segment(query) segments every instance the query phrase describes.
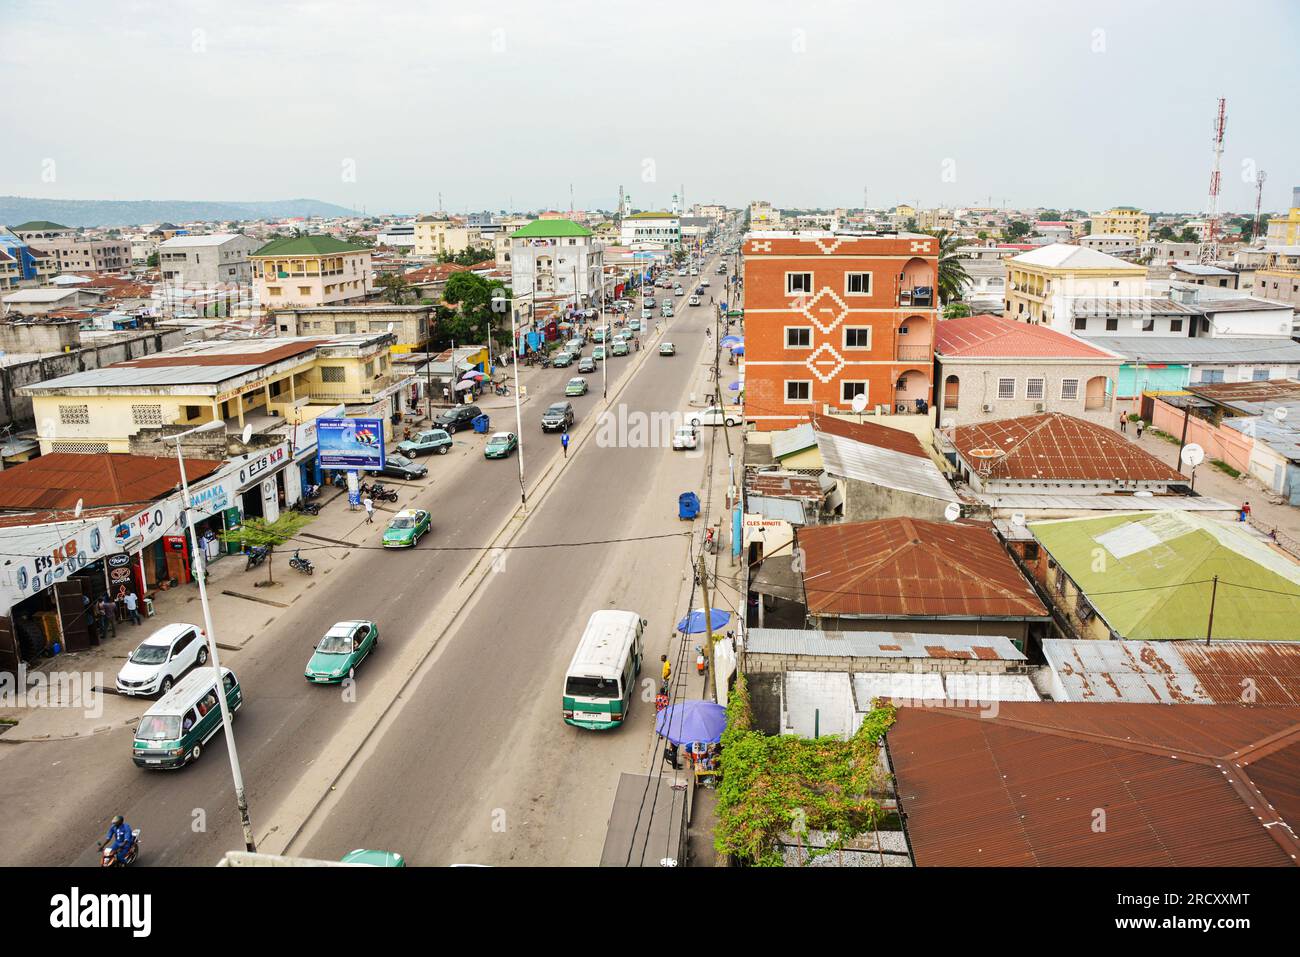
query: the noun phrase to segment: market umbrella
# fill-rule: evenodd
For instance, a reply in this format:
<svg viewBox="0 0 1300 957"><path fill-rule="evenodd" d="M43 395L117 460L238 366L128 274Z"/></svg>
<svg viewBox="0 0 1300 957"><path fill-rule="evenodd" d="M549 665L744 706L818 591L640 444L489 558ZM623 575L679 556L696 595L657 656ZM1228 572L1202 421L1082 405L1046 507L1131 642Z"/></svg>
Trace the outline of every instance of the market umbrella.
<svg viewBox="0 0 1300 957"><path fill-rule="evenodd" d="M720 344L724 346L743 345L743 340L741 337L734 335L727 335L720 340Z"/></svg>
<svg viewBox="0 0 1300 957"><path fill-rule="evenodd" d="M719 744L726 725L726 709L716 702L696 699L692 699L670 705L656 716L656 732L672 743L678 745L688 745L695 742Z"/></svg>
<svg viewBox="0 0 1300 957"><path fill-rule="evenodd" d="M475 371L470 371L463 374L461 381L476 381L487 377L482 371L473 370Z"/></svg>
<svg viewBox="0 0 1300 957"><path fill-rule="evenodd" d="M737 381L729 384L728 389L731 391L739 391L743 386L741 382Z"/></svg>
<svg viewBox="0 0 1300 957"><path fill-rule="evenodd" d="M475 382L471 380L465 380L457 383L455 387L456 391L462 391L471 389L475 384Z"/></svg>
<svg viewBox="0 0 1300 957"><path fill-rule="evenodd" d="M557 324L557 328L564 329L568 329L573 327L573 323L567 321L563 321Z"/></svg>
<svg viewBox="0 0 1300 957"><path fill-rule="evenodd" d="M733 355L745 355L745 349L743 345L736 345L731 347L731 351Z"/></svg>
<svg viewBox="0 0 1300 957"><path fill-rule="evenodd" d="M705 616L703 609L697 609L677 623L677 630L689 634L698 634L706 631ZM729 612L714 607L711 611L712 628L717 631L729 623L731 616Z"/></svg>

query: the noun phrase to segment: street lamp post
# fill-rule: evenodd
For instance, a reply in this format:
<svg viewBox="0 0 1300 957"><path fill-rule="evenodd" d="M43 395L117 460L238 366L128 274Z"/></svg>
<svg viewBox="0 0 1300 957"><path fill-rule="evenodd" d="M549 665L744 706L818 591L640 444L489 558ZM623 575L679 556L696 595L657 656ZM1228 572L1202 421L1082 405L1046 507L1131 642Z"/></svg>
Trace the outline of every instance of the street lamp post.
<svg viewBox="0 0 1300 957"><path fill-rule="evenodd" d="M527 515L527 503L523 459L523 435L520 396L519 345L515 304L516 300L524 297L515 295L512 287L510 299L506 300L510 312L512 339L513 364L515 376L514 401L517 423L517 460L521 493L521 502L524 514ZM531 297L535 292L530 289L525 295Z"/></svg>
<svg viewBox="0 0 1300 957"><path fill-rule="evenodd" d="M217 419L198 427L170 436L168 440L175 441L182 489L182 497L186 523L190 536L191 547L194 552L200 598L206 630L209 656L217 675L219 692L218 701L220 707L237 803L247 851L256 852L247 796L238 759L232 724L232 717L227 700L206 586L206 557L198 542L186 473L180 440L188 435L225 428L224 421ZM243 435L244 444L251 438L252 426L246 424Z"/></svg>

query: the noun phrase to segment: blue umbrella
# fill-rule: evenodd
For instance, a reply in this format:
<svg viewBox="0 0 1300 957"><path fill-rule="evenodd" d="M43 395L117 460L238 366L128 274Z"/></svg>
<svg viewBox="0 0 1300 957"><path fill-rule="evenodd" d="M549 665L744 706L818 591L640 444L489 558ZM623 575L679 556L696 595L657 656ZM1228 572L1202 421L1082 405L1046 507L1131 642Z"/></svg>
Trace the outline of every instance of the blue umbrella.
<svg viewBox="0 0 1300 957"><path fill-rule="evenodd" d="M656 732L677 745L688 745L694 742L719 743L726 724L726 711L721 705L711 701L692 699L671 705L659 713L656 719Z"/></svg>
<svg viewBox="0 0 1300 957"><path fill-rule="evenodd" d="M706 631L705 617L703 609L697 609L677 623L677 630L689 634L698 634ZM712 629L716 631L728 624L731 618L730 612L717 608L711 610Z"/></svg>
<svg viewBox="0 0 1300 957"><path fill-rule="evenodd" d="M741 337L734 335L727 335L720 340L720 344L724 346L739 345L743 345L743 340Z"/></svg>
<svg viewBox="0 0 1300 957"><path fill-rule="evenodd" d="M731 391L739 391L741 387L741 383L738 381L729 384L728 389Z"/></svg>
<svg viewBox="0 0 1300 957"><path fill-rule="evenodd" d="M745 349L743 345L736 345L731 347L731 352L735 355L745 355Z"/></svg>

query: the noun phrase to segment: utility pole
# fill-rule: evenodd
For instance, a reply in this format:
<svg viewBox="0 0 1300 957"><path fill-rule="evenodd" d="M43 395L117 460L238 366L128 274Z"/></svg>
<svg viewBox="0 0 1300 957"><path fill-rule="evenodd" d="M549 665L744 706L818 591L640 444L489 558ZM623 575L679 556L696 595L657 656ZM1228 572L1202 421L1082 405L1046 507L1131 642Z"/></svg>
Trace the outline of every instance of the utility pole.
<svg viewBox="0 0 1300 957"><path fill-rule="evenodd" d="M1208 647L1211 641L1215 604L1217 593L1218 576L1214 575L1212 583L1212 591L1207 629L1206 646Z"/></svg>
<svg viewBox="0 0 1300 957"><path fill-rule="evenodd" d="M712 647L714 640L712 624L711 607L708 587L705 549L701 543L699 566L699 575L703 598L703 607L706 630L706 641L703 649L706 663L705 670L707 688L707 675L712 671ZM709 518L706 514L706 524Z"/></svg>
<svg viewBox="0 0 1300 957"><path fill-rule="evenodd" d="M1256 176L1256 204L1254 226L1252 237L1252 243L1260 238L1262 190L1268 174L1263 170L1258 170Z"/></svg>

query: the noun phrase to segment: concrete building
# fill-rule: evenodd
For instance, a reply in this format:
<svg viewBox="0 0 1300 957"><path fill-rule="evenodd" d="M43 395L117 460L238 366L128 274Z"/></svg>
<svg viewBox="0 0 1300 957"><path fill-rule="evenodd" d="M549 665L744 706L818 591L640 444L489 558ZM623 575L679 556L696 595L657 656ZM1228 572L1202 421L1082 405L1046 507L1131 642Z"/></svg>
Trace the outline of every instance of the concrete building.
<svg viewBox="0 0 1300 957"><path fill-rule="evenodd" d="M1137 255L1138 245L1135 236L1124 234L1091 234L1080 238L1077 242L1080 246L1118 256L1123 255Z"/></svg>
<svg viewBox="0 0 1300 957"><path fill-rule="evenodd" d="M476 244L478 230L447 219L438 219L430 217L420 217L414 225L414 239L413 252L418 256L436 256L457 254Z"/></svg>
<svg viewBox="0 0 1300 957"><path fill-rule="evenodd" d="M54 240L37 242L32 245L53 255L59 272L80 272L117 273L129 270L133 264L130 243L122 240L94 240L71 238L62 238Z"/></svg>
<svg viewBox="0 0 1300 957"><path fill-rule="evenodd" d="M620 243L631 247L635 244L655 246L665 249L675 248L680 244L682 236L680 215L672 212L640 212L624 217L621 224Z"/></svg>
<svg viewBox="0 0 1300 957"><path fill-rule="evenodd" d="M1146 274L1145 267L1126 262L1113 256L1077 245L1053 244L1010 258L1005 264L1007 278L1005 307L1006 315L1018 321L1047 325L1063 332L1070 332L1068 302L1083 299L1103 302L1142 295Z"/></svg>
<svg viewBox="0 0 1300 957"><path fill-rule="evenodd" d="M774 209L771 203L766 201L752 201L749 207L749 230L759 230L780 229L782 224L780 210Z"/></svg>
<svg viewBox="0 0 1300 957"><path fill-rule="evenodd" d="M159 264L163 281L193 287L214 287L237 284L249 284L252 279L252 267L248 257L265 244L244 234L218 233L218 234L178 236L163 242L158 246Z"/></svg>
<svg viewBox="0 0 1300 957"><path fill-rule="evenodd" d="M391 224L382 229L376 236L377 245L387 246L399 249L413 250L416 244L415 229L415 223L407 223L403 224Z"/></svg>
<svg viewBox="0 0 1300 957"><path fill-rule="evenodd" d="M517 296L532 290L537 299L558 297L583 305L592 302L600 288L604 263L602 245L596 241L591 230L567 219L537 220L514 231L510 236L511 251L510 256L511 288Z"/></svg>
<svg viewBox="0 0 1300 957"><path fill-rule="evenodd" d="M915 216L918 229L925 231L952 230L955 226L953 211L947 208L919 209Z"/></svg>
<svg viewBox="0 0 1300 957"><path fill-rule="evenodd" d="M939 321L935 346L937 398L940 423L945 426L987 422L1045 411L1062 412L1111 428L1116 416L1113 402L1123 357L1101 346L1040 326L1033 326L1000 316L980 315Z"/></svg>
<svg viewBox="0 0 1300 957"><path fill-rule="evenodd" d="M1161 241L1149 241L1139 244L1138 252L1141 257L1148 258L1151 264L1171 265L1177 263L1195 263L1199 261L1200 249L1200 243L1185 243Z"/></svg>
<svg viewBox="0 0 1300 957"><path fill-rule="evenodd" d="M352 245L329 236L310 235L273 240L251 254L255 286L259 301L267 308L296 307L323 307L365 298L373 287L370 247Z"/></svg>
<svg viewBox="0 0 1300 957"><path fill-rule="evenodd" d="M104 293L88 288L31 288L19 290L5 294L2 298L4 315L20 314L26 316L41 316L64 309L76 309L98 305L104 297Z"/></svg>
<svg viewBox="0 0 1300 957"><path fill-rule="evenodd" d="M30 221L11 228L12 232L25 242L35 242L39 244L47 244L51 242L74 239L76 235L76 229L48 221Z"/></svg>
<svg viewBox="0 0 1300 957"><path fill-rule="evenodd" d="M1272 218L1268 223L1265 242L1265 246L1293 246L1300 245L1300 186L1293 187L1291 206L1286 215Z"/></svg>
<svg viewBox="0 0 1300 957"><path fill-rule="evenodd" d="M1255 272L1253 290L1260 296L1272 301L1283 303L1300 313L1300 268L1290 267L1272 267L1264 269L1260 269Z"/></svg>
<svg viewBox="0 0 1300 957"><path fill-rule="evenodd" d="M1150 216L1135 207L1121 206L1094 215L1090 218L1092 234L1119 234L1133 236L1139 244L1149 240L1150 226Z"/></svg>
<svg viewBox="0 0 1300 957"><path fill-rule="evenodd" d="M746 302L746 419L763 431L784 429L805 420L809 413L852 409L857 404L877 415L928 414L932 395L933 333L938 316L936 291L938 243L932 236L905 233L876 236L856 236L811 232L761 231L748 233L743 243Z"/></svg>
<svg viewBox="0 0 1300 957"><path fill-rule="evenodd" d="M278 336L288 337L392 334L396 339L390 350L396 355L424 349L435 321L436 305L395 305L387 303L375 303L370 305L311 308L291 308L276 311L273 318ZM467 267L455 267L460 271Z"/></svg>

